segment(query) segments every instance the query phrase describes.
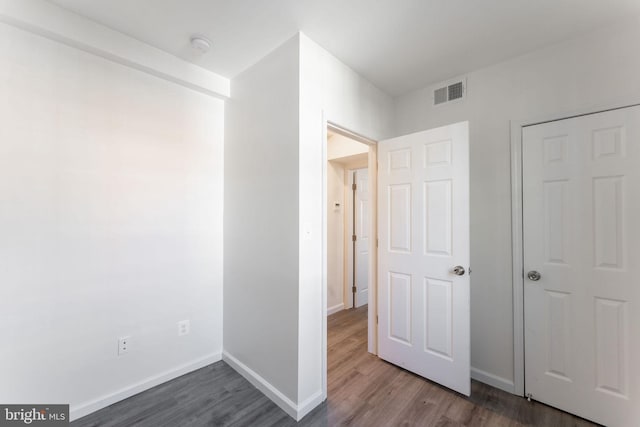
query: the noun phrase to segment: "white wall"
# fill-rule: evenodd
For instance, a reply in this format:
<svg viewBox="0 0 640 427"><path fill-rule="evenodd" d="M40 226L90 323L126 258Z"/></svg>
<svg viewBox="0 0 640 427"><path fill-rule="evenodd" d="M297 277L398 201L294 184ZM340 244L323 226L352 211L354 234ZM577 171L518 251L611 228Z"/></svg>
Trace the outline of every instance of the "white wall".
<svg viewBox="0 0 640 427"><path fill-rule="evenodd" d="M0 334L3 338L0 353L0 401L7 403L43 402L71 404L72 418L82 415L146 387L219 359L222 348L222 274L223 102L169 82L0 23L0 267ZM130 354L117 357L117 339L131 335ZM177 321L191 319L191 334L178 337Z"/></svg>
<svg viewBox="0 0 640 427"><path fill-rule="evenodd" d="M379 138L392 134L393 101L338 61L303 35L299 33L232 81L232 98L227 102L225 151L224 278L224 358L293 417L299 419L322 401L322 340L323 336L322 295L323 244L322 233L324 142L326 125L323 121L323 110L333 122L373 138Z"/></svg>
<svg viewBox="0 0 640 427"><path fill-rule="evenodd" d="M424 88L396 99L397 135L404 134L464 120L470 120L471 208L471 261L473 270L471 292L471 358L475 377L507 389L511 388L514 378L513 349L510 192L510 120L533 119L555 115L559 117L580 110L630 101L640 102L640 56L637 49L640 36L640 22L636 18L630 22L603 29L562 44L556 45L488 68L468 73L468 98L464 102L432 107L432 88Z"/></svg>
<svg viewBox="0 0 640 427"><path fill-rule="evenodd" d="M299 389L298 398L303 412L312 408L321 400L323 368L322 361L323 319L321 315L323 296L323 222L322 218L323 184L323 158L324 118L347 129L376 140L391 136L393 132L393 100L362 78L304 35L300 35L300 106L299 215L300 236L299 247L299 347Z"/></svg>
<svg viewBox="0 0 640 427"><path fill-rule="evenodd" d="M298 262L299 182L298 178L299 132L299 40L296 36L232 80L232 96L227 105L225 153L224 244L224 338L225 356L246 375L250 369L264 386L277 391L272 397L290 413L295 410L298 397L298 297L299 293Z"/></svg>

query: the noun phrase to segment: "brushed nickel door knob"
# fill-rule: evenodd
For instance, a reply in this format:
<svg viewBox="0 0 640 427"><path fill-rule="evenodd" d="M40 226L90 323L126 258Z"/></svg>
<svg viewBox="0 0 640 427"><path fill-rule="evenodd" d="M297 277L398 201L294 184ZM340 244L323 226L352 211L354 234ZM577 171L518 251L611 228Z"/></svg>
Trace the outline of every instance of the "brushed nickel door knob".
<svg viewBox="0 0 640 427"><path fill-rule="evenodd" d="M527 278L532 281L538 281L541 279L541 275L539 272L535 271L529 271L527 274Z"/></svg>
<svg viewBox="0 0 640 427"><path fill-rule="evenodd" d="M455 266L453 269L453 274L460 276L463 276L465 273L465 268L461 266Z"/></svg>

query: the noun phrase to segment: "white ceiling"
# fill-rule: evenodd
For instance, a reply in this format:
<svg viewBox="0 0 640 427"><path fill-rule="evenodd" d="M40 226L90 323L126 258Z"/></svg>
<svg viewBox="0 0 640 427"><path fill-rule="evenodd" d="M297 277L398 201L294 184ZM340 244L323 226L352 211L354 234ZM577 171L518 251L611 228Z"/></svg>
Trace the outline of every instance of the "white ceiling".
<svg viewBox="0 0 640 427"><path fill-rule="evenodd" d="M231 79L300 30L385 92L396 95L471 71L611 23L627 16L640 14L640 0L225 0L50 0L55 3ZM213 46L209 53L199 57L189 46L189 37L194 33L203 34L212 40Z"/></svg>

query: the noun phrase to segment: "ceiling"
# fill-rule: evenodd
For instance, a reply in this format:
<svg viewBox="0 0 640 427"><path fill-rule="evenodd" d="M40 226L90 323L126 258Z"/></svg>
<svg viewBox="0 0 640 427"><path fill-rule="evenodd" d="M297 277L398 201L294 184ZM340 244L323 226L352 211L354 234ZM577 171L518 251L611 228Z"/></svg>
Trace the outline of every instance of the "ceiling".
<svg viewBox="0 0 640 427"><path fill-rule="evenodd" d="M396 95L437 82L567 39L632 15L640 14L640 0L268 0L49 0L66 8L231 79L299 31L305 34L388 94ZM189 37L195 33L206 35L214 44L207 55L199 55L189 47Z"/></svg>

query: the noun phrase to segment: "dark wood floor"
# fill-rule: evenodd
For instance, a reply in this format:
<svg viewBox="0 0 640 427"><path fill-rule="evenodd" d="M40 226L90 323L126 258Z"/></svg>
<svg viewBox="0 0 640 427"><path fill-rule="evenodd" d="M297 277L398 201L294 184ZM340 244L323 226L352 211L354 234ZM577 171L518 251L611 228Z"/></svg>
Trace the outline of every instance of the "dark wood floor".
<svg viewBox="0 0 640 427"><path fill-rule="evenodd" d="M298 424L283 411L223 362L219 362L149 390L71 423L73 427L90 426L154 426L256 426L260 427L315 426L455 426L593 426L589 422L535 402L530 403L523 399L474 381L470 399L458 394L385 362L367 352L366 306L355 310L346 310L330 316L328 320L328 400L313 411Z"/></svg>

